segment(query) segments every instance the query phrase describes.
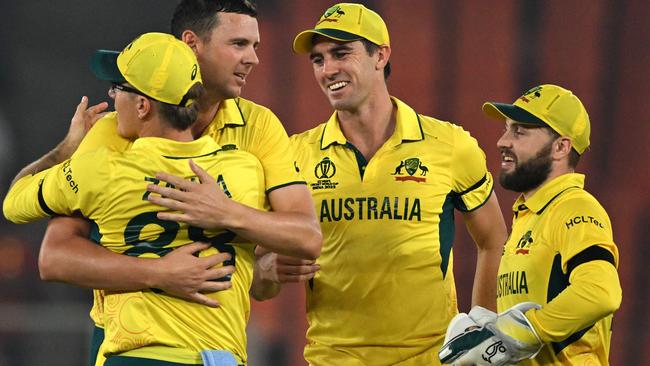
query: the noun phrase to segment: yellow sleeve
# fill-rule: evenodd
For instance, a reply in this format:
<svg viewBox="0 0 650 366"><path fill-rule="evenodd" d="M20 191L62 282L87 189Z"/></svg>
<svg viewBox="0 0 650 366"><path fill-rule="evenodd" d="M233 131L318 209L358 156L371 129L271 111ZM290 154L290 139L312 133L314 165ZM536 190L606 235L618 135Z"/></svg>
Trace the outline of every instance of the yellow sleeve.
<svg viewBox="0 0 650 366"><path fill-rule="evenodd" d="M3 201L3 213L6 219L12 222L19 224L27 223L42 218L48 217L50 213L45 211L42 205L42 196L39 195L42 181L48 170L32 175L26 176L17 181L10 189Z"/></svg>
<svg viewBox="0 0 650 366"><path fill-rule="evenodd" d="M556 244L562 259L562 268L564 272L568 273L568 262L579 253L590 247L597 245L609 251L613 256L615 266L618 267L618 251L613 239L613 234L609 218L603 207L592 196L579 196L568 200L553 209L552 222L558 223L552 232L552 242Z"/></svg>
<svg viewBox="0 0 650 366"><path fill-rule="evenodd" d="M487 169L486 158L484 153L479 146L477 141L466 131L458 127L455 132L454 147L451 166L453 183L452 187L457 196L454 202L456 208L465 212L474 210L482 206L488 199L493 189L493 178Z"/></svg>
<svg viewBox="0 0 650 366"><path fill-rule="evenodd" d="M570 285L551 301L539 310L530 310L525 314L539 335L542 341L546 343L563 341L571 335L595 323L602 318L614 312L620 305L622 297L622 292L617 271L611 263L601 260L594 260L579 265L571 273L569 279Z"/></svg>
<svg viewBox="0 0 650 366"><path fill-rule="evenodd" d="M3 203L3 211L8 220L17 223L25 223L49 216L58 215L70 216L77 212L87 217L104 207L104 199L105 187L110 181L108 151L103 148L98 151L67 160L35 175L24 177L12 186Z"/></svg>
<svg viewBox="0 0 650 366"><path fill-rule="evenodd" d="M562 341L574 333L594 323L616 310L620 305L622 294L617 271L618 261L618 250L614 243L610 220L604 208L592 197L576 191L574 197L553 208L551 222L557 223L551 233L550 241L557 245L556 250L560 253L562 260L562 271L569 274L569 285L540 310L529 312L531 322L544 342L555 342Z"/></svg>
<svg viewBox="0 0 650 366"><path fill-rule="evenodd" d="M131 145L133 142L120 136L117 131L117 112L113 112L108 114L96 122L94 126L90 129L73 155L75 157L97 150L102 147L105 147L113 151L126 151Z"/></svg>
<svg viewBox="0 0 650 366"><path fill-rule="evenodd" d="M303 161L303 153L310 150L305 148L306 144L305 140L305 134L296 134L289 137L294 169L301 180L306 182L307 180L304 175L305 173L305 168L299 163Z"/></svg>
<svg viewBox="0 0 650 366"><path fill-rule="evenodd" d="M269 109L264 109L258 114L256 123L258 127L255 135L256 143L249 150L259 159L263 167L266 182L265 187L267 193L273 190L292 184L304 184L304 180L296 171L294 164L294 154L287 133L278 118Z"/></svg>

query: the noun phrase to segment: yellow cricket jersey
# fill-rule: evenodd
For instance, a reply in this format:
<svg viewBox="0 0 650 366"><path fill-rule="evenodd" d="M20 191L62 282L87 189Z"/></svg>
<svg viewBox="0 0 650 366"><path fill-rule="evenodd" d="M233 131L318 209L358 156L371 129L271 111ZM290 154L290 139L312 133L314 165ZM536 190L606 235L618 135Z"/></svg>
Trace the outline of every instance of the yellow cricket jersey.
<svg viewBox="0 0 650 366"><path fill-rule="evenodd" d="M259 159L264 170L266 192L292 184L304 184L304 180L295 171L288 137L280 121L269 109L253 102L242 98L223 100L212 122L203 132L202 136L211 136L220 146L234 145L239 149L249 152ZM96 150L100 147L108 147L117 151L123 151L129 147L131 142L117 135L117 113L110 113L96 123L90 130L73 156Z"/></svg>
<svg viewBox="0 0 650 366"><path fill-rule="evenodd" d="M457 312L456 296L452 267L452 245L454 233L454 208L464 211L474 210L486 202L493 188L493 180L487 170L485 157L476 140L458 126L418 114L406 104L393 98L396 109L396 125L394 133L369 161L343 136L336 113L326 123L292 138L299 168L312 192L324 239L319 263L322 267L307 287L308 340L304 355L311 365L439 365L437 353L443 341L448 323Z"/></svg>
<svg viewBox="0 0 650 366"><path fill-rule="evenodd" d="M234 233L227 231L211 232L185 224L160 220L156 216L157 212L165 209L147 202L147 184L165 184L154 178L157 172L164 171L188 179L196 179L188 164L190 158L210 173L229 197L254 208L263 208L265 199L263 170L258 160L248 152L224 149L208 136L185 143L155 137L139 138L126 152L114 152L104 148L74 158L36 175L25 177L17 182L7 197L10 212L19 212L17 221L28 220L50 214L71 215L77 212L96 223L99 242L112 251L132 256L156 258L165 255L176 247L196 241L211 242L213 247L202 252L202 256L226 251L234 257L227 264L235 265L231 289L209 295L222 304L216 309L178 299L153 290L130 292L104 292L102 319L105 330L105 338L102 348L104 355L118 355L148 358L181 363L201 364L199 352L206 349L222 349L231 351L240 362L246 362L246 324L249 314L249 290L252 279L253 256L253 244L237 240Z"/></svg>
<svg viewBox="0 0 650 366"><path fill-rule="evenodd" d="M522 361L520 365L607 365L611 335L612 309L620 304L621 291L615 268L618 264L618 251L613 239L611 224L606 212L596 199L584 190L584 175L572 173L559 176L546 184L525 201L522 195L513 206L514 214L512 232L505 246L498 274L497 305L500 312L526 300L543 305L541 310L531 310L526 314L546 345L534 360Z"/></svg>
<svg viewBox="0 0 650 366"><path fill-rule="evenodd" d="M210 136L219 144L223 146L233 145L239 149L249 152L259 159L264 170L265 188L267 194L275 189L294 184L304 184L304 180L295 171L288 137L280 121L269 109L245 99L240 98L222 101L212 122L203 132L203 136ZM96 123L88 133L73 156L96 150L101 147L107 147L113 150L122 151L130 148L132 142L119 136L117 132L117 113L110 113ZM103 309L103 291L94 290L94 304L89 315L98 327L103 327L101 316ZM270 207L266 201L265 207Z"/></svg>

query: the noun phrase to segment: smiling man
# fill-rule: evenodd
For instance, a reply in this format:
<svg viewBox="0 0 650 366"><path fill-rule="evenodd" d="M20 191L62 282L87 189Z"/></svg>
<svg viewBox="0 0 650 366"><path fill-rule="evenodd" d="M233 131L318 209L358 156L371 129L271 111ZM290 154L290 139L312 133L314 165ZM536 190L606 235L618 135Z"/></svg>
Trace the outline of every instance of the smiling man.
<svg viewBox="0 0 650 366"><path fill-rule="evenodd" d="M261 259L258 273L267 284L298 280L313 276L307 287L308 344L305 349L305 356L310 365L434 365L438 363L437 351L442 343L447 323L457 313L452 254L454 208L461 212L478 248L472 303L495 308L496 270L507 231L494 193L492 178L486 167L485 157L476 140L459 126L420 114L405 103L389 94L386 79L390 73L390 40L386 24L377 13L359 4L344 3L329 8L312 29L301 32L294 40L294 52L309 55L315 79L334 110L330 120L292 138L297 152L296 163L311 189L323 233L322 254L318 261L320 268L314 275L314 268L271 253ZM475 265L461 260L461 265Z"/></svg>
<svg viewBox="0 0 650 366"><path fill-rule="evenodd" d="M177 214L161 213L158 218L164 220L177 220L207 229L228 230L252 242L271 248L286 247L292 255L312 259L319 255L321 235L310 195L305 183L295 171L288 137L280 121L269 109L239 96L248 75L259 62L256 51L260 39L255 2L248 0L181 0L176 8L171 21L171 33L190 47L198 59L205 90L197 102L199 108L197 121L191 129L193 139L208 136L224 148L243 150L254 155L263 166L266 197L265 207L270 207L272 211L256 209L232 201L213 183L191 185L185 192L182 209L173 203L172 210L182 212ZM96 245L88 239L92 228L86 220L73 217L55 217L50 222L40 251L39 268L42 279L65 282L101 290L136 290L155 288L184 299L215 307L219 304L205 293L223 289L213 281L212 262L203 261L191 254L205 248L207 244L191 244L160 259L150 260L117 254ZM20 174L31 174L66 160L74 151L75 157L105 147L120 151L131 149L132 141L117 135L117 113L110 113L100 120L86 133L98 111L107 108L104 103L85 110L86 100L79 108L83 109L71 123L68 135L56 148L42 158L26 167ZM101 291L96 291L96 303L90 314L96 324L89 364L94 365L98 348L104 337ZM154 203L164 205L171 202L149 195ZM177 178L164 175L160 177L177 182ZM246 301L242 314L248 314L248 305ZM165 188L154 185L152 189Z"/></svg>
<svg viewBox="0 0 650 366"><path fill-rule="evenodd" d="M505 132L497 143L502 159L499 180L503 187L521 194L513 206L514 215L512 232L506 244L499 269L497 293L497 307L500 314L485 324L472 314L482 313L475 308L468 316L484 328L471 330L447 343L440 354L444 361L458 365L499 365L508 364L535 365L608 365L612 317L621 302L621 289L617 272L618 251L613 239L611 223L605 210L594 197L584 190L585 175L574 173L579 159L589 146L590 124L588 114L580 100L570 91L559 86L546 84L529 90L512 104L485 103L482 110L489 116L505 121ZM451 330L455 327L456 321L452 321Z"/></svg>

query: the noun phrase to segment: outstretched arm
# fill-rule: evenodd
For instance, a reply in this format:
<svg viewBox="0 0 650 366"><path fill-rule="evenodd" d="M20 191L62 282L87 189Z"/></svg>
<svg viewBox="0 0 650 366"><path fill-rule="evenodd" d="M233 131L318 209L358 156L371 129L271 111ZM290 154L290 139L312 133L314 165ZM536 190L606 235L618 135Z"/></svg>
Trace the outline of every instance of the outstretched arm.
<svg viewBox="0 0 650 366"><path fill-rule="evenodd" d="M173 296L214 307L220 306L218 302L204 295L203 292L214 292L230 288L231 283L210 281L210 279L219 278L234 272L234 266L212 267L231 258L228 253L222 253L200 258L193 256L196 252L208 248L209 244L195 243L178 248L160 259L137 258L115 253L87 239L89 234L89 224L85 219L70 217L54 217L49 224L41 248L39 259L39 267L41 278L47 281L58 281L95 289L132 291L150 288L158 288Z"/></svg>
<svg viewBox="0 0 650 366"><path fill-rule="evenodd" d="M500 259L502 254L503 246L507 239L507 232L505 224L498 202L496 195L493 191L487 202L481 207L473 211L464 214L464 219L469 232L476 244L478 250L475 274L472 295L472 306L479 305L492 310L496 310L496 298L497 276Z"/></svg>
<svg viewBox="0 0 650 366"><path fill-rule="evenodd" d="M22 169L11 182L11 186L22 177L32 174L32 175L58 164L71 157L81 142L83 138L94 123L107 113L101 113L108 107L108 103L104 102L88 107L88 98L83 96L71 120L69 131L63 140L52 150L37 160L31 163Z"/></svg>
<svg viewBox="0 0 650 366"><path fill-rule="evenodd" d="M182 213L159 212L157 217L164 220L183 222L207 229L228 229L252 242L278 253L312 260L319 257L322 237L319 224L316 218L310 193L305 185L290 185L269 192L269 200L273 211L268 212L249 207L228 198L210 175L192 161L190 161L191 168L199 178L201 183L197 183L164 173L158 174L157 178L177 187L171 188L151 184L147 189L160 195L150 195L149 200L153 203Z"/></svg>

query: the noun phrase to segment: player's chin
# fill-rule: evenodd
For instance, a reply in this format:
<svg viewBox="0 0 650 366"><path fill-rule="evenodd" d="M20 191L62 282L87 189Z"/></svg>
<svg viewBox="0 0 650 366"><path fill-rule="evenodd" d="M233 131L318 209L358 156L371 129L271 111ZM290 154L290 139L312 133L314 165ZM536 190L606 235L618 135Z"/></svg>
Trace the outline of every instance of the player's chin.
<svg viewBox="0 0 650 366"><path fill-rule="evenodd" d="M237 85L233 85L229 87L226 94L227 99L236 98L240 97L242 92L243 86Z"/></svg>

